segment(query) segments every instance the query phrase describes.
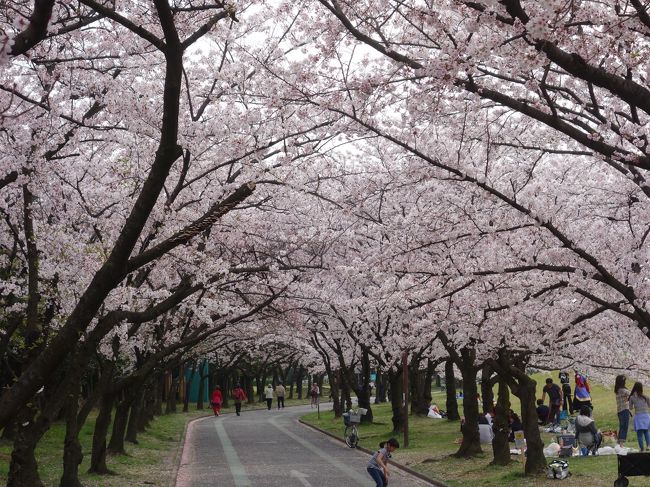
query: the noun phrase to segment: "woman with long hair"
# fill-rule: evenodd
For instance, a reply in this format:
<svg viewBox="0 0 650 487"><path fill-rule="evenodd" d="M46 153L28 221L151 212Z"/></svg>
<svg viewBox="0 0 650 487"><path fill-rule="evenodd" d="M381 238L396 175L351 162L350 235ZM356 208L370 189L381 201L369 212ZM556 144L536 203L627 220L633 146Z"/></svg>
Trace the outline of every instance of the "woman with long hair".
<svg viewBox="0 0 650 487"><path fill-rule="evenodd" d="M616 399L617 411L619 423L618 438L618 444L622 446L626 441L629 424L629 421L631 413L629 407L629 403L630 391L626 387L626 375L618 375L615 380L614 390Z"/></svg>
<svg viewBox="0 0 650 487"><path fill-rule="evenodd" d="M650 403L650 398L643 393L643 386L641 382L636 382L633 387L629 399L630 410L634 409L634 418L633 425L637 435L640 451L644 451L644 439L645 437L646 450L650 452L650 435L649 431L650 427L650 415L649 411Z"/></svg>

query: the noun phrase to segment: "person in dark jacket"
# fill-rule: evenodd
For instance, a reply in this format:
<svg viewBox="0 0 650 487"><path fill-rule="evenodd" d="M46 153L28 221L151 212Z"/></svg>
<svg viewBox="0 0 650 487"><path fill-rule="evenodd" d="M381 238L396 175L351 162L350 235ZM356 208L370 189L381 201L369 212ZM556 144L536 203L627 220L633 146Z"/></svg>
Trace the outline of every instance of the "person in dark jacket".
<svg viewBox="0 0 650 487"><path fill-rule="evenodd" d="M248 400L247 396L241 385L237 383L232 393L232 396L234 400L236 412L236 415L240 417L242 402Z"/></svg>
<svg viewBox="0 0 650 487"><path fill-rule="evenodd" d="M546 425L548 422L549 411L550 411L549 407L545 405L543 399L537 399L537 406L536 411L538 418L538 423L541 425Z"/></svg>

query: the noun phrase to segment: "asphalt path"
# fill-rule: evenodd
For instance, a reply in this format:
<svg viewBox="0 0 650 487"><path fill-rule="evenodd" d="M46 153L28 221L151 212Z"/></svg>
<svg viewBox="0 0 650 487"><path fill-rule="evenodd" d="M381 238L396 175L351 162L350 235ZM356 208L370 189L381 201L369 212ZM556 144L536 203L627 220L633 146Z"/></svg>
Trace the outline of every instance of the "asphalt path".
<svg viewBox="0 0 650 487"><path fill-rule="evenodd" d="M276 487L371 487L375 484L365 470L369 456L359 450L349 448L344 444L301 424L297 420L301 415L311 410L309 406L299 406L276 410L243 411L240 418L233 414L203 418L191 422L188 426L176 480L176 487L242 487L253 486ZM422 487L432 485L392 467L389 482L390 487ZM393 455L399 457L399 450ZM320 405L323 410L328 405Z"/></svg>

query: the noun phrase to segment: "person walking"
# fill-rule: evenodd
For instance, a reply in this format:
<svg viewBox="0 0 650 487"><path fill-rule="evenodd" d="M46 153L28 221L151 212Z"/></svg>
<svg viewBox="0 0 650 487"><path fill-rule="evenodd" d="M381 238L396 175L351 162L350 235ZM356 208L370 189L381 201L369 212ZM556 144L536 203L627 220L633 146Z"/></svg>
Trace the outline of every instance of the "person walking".
<svg viewBox="0 0 650 487"><path fill-rule="evenodd" d="M650 403L650 398L643 393L643 386L641 382L636 382L632 389L629 399L630 410L634 410L634 418L633 425L636 432L639 446L641 452L644 452L644 437L646 446L645 451L650 451L650 415L649 411Z"/></svg>
<svg viewBox="0 0 650 487"><path fill-rule="evenodd" d="M388 482L389 473L388 466L388 461L391 457L391 453L400 447L398 441L394 438L390 438L390 439L379 444L380 449L372 456L367 465L367 471L376 484L376 487L386 487Z"/></svg>
<svg viewBox="0 0 650 487"><path fill-rule="evenodd" d="M275 392L277 399L277 401L278 409L283 408L284 408L284 403L286 391L282 383L280 381L276 387Z"/></svg>
<svg viewBox="0 0 650 487"><path fill-rule="evenodd" d="M549 396L549 409L548 422L555 426L559 425L559 415L563 401L563 395L562 391L558 385L553 383L553 379L549 377L545 380L545 385L543 389L542 402L544 402L547 392Z"/></svg>
<svg viewBox="0 0 650 487"><path fill-rule="evenodd" d="M273 389L271 385L272 384L267 384L265 389L264 392L268 410L271 410L272 406L273 394Z"/></svg>
<svg viewBox="0 0 650 487"><path fill-rule="evenodd" d="M619 426L617 442L621 447L625 443L628 431L629 421L631 414L629 407L630 392L626 387L626 375L618 375L615 380L614 391L615 393Z"/></svg>
<svg viewBox="0 0 650 487"><path fill-rule="evenodd" d="M223 396L219 385L216 385L211 395L211 403L213 410L215 416L220 416L221 408L223 401Z"/></svg>
<svg viewBox="0 0 650 487"><path fill-rule="evenodd" d="M248 400L247 396L245 392L238 382L233 390L232 395L234 400L236 413L237 416L240 416L242 404L242 402Z"/></svg>
<svg viewBox="0 0 650 487"><path fill-rule="evenodd" d="M310 407L314 408L314 405L318 406L318 403L320 392L318 385L315 381L312 385L310 392L311 400Z"/></svg>

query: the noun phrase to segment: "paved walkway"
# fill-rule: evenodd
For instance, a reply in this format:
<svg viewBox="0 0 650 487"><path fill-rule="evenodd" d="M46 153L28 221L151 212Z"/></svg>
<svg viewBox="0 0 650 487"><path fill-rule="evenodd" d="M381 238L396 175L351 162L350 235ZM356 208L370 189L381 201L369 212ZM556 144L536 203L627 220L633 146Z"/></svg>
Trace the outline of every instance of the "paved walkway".
<svg viewBox="0 0 650 487"><path fill-rule="evenodd" d="M360 451L352 449L297 422L299 416L311 410L308 405L277 410L244 411L240 417L233 414L200 419L192 422L188 427L175 487L242 487L253 486L276 487L370 487L375 485L365 470L369 456ZM389 482L390 487L422 487L431 485L392 467Z"/></svg>

